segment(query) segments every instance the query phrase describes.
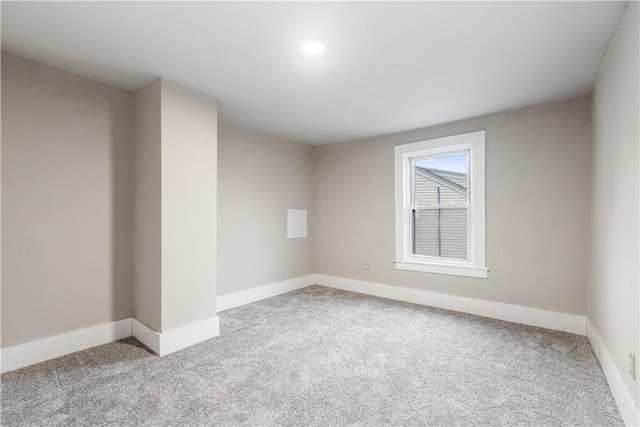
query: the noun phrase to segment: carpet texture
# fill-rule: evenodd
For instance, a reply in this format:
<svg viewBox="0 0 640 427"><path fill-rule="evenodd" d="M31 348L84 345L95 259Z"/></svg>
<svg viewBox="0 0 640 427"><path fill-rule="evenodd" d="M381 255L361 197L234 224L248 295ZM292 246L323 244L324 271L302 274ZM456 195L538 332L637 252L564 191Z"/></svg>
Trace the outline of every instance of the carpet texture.
<svg viewBox="0 0 640 427"><path fill-rule="evenodd" d="M315 286L220 313L222 336L162 358L153 355L133 338L97 347L2 375L2 425L146 425L150 426L219 425L461 425L466 426L489 425L623 425L601 369L585 337Z"/></svg>

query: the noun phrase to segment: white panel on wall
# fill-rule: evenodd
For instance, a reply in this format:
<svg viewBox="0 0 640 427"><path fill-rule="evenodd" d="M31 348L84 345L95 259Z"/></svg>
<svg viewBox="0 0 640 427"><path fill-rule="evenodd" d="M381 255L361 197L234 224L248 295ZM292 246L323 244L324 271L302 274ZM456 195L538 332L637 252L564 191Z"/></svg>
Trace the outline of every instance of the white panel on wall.
<svg viewBox="0 0 640 427"><path fill-rule="evenodd" d="M307 210L288 209L287 216L287 238L307 238Z"/></svg>

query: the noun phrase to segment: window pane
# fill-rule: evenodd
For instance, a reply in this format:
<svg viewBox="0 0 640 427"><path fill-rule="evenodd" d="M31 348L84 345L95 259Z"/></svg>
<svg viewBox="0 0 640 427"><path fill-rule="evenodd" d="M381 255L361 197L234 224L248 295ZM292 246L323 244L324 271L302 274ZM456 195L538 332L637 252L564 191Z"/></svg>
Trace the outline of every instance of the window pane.
<svg viewBox="0 0 640 427"><path fill-rule="evenodd" d="M414 245L414 255L463 259L468 259L468 249L467 242L468 236L467 227L467 223L468 208L446 208L444 209L434 209L414 211L413 225L414 235L413 243Z"/></svg>
<svg viewBox="0 0 640 427"><path fill-rule="evenodd" d="M414 175L414 203L418 205L451 204L463 204L467 202L468 197L468 153L462 153L460 154L426 158L420 159L415 161Z"/></svg>
<svg viewBox="0 0 640 427"><path fill-rule="evenodd" d="M415 161L414 176L414 204L421 206L446 205L466 205L469 199L468 194L468 152L459 154L424 158ZM464 207L438 209L420 210L418 214L414 214L414 254L424 256L468 259L467 246L468 235L467 222L468 209Z"/></svg>

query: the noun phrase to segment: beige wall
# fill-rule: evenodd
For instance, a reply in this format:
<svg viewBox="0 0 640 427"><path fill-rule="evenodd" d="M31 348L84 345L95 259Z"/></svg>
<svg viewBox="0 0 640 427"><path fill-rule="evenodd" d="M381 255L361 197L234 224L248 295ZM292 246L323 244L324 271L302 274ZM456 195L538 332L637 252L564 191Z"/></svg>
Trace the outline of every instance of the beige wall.
<svg viewBox="0 0 640 427"><path fill-rule="evenodd" d="M217 315L216 314L216 250L217 200L217 102L214 98L162 78L161 82L162 152L162 223L161 227L162 241L162 331Z"/></svg>
<svg viewBox="0 0 640 427"><path fill-rule="evenodd" d="M161 178L161 79L158 79L135 92L135 182L134 215L135 234L134 245L134 275L133 296L134 318L157 331L161 331Z"/></svg>
<svg viewBox="0 0 640 427"><path fill-rule="evenodd" d="M635 403L636 408L640 407L638 379L634 382L628 372L628 351L636 351L636 357L640 359L639 266L639 179L640 111L638 95L640 91L639 3L631 2L621 28L608 52L596 83L593 106L594 136L592 181L591 268L589 317L602 339Z"/></svg>
<svg viewBox="0 0 640 427"><path fill-rule="evenodd" d="M314 174L313 147L284 141L221 122L219 131L218 194L218 294L221 295L257 286L313 273L312 262L311 228L307 238L287 239L287 209L308 209L308 220L311 225L315 216L313 208Z"/></svg>
<svg viewBox="0 0 640 427"><path fill-rule="evenodd" d="M160 78L136 92L136 145L135 256L134 315L136 319L159 332L215 316L216 281L217 131L217 99L164 79Z"/></svg>
<svg viewBox="0 0 640 427"><path fill-rule="evenodd" d="M2 348L59 333L131 317L132 247L132 95L128 92L18 57L2 54L2 265Z"/></svg>
<svg viewBox="0 0 640 427"><path fill-rule="evenodd" d="M591 143L590 98L583 98L522 109L389 136L325 146L316 148L316 186L314 244L314 272L486 300L503 302L573 314L586 314L589 216L589 172ZM486 129L486 187L487 263L491 269L488 280L399 270L394 269L394 190L393 145L472 131ZM366 271L362 268L364 259L370 262L370 269Z"/></svg>

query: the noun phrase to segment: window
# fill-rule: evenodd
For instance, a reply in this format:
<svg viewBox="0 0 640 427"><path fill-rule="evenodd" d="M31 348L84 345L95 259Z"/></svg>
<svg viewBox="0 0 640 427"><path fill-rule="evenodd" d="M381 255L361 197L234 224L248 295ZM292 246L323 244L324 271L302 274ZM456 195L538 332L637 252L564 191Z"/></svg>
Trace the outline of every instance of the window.
<svg viewBox="0 0 640 427"><path fill-rule="evenodd" d="M483 278L487 278L488 271L485 260L485 166L484 152L485 130L395 146L396 238L396 268L399 269Z"/></svg>

